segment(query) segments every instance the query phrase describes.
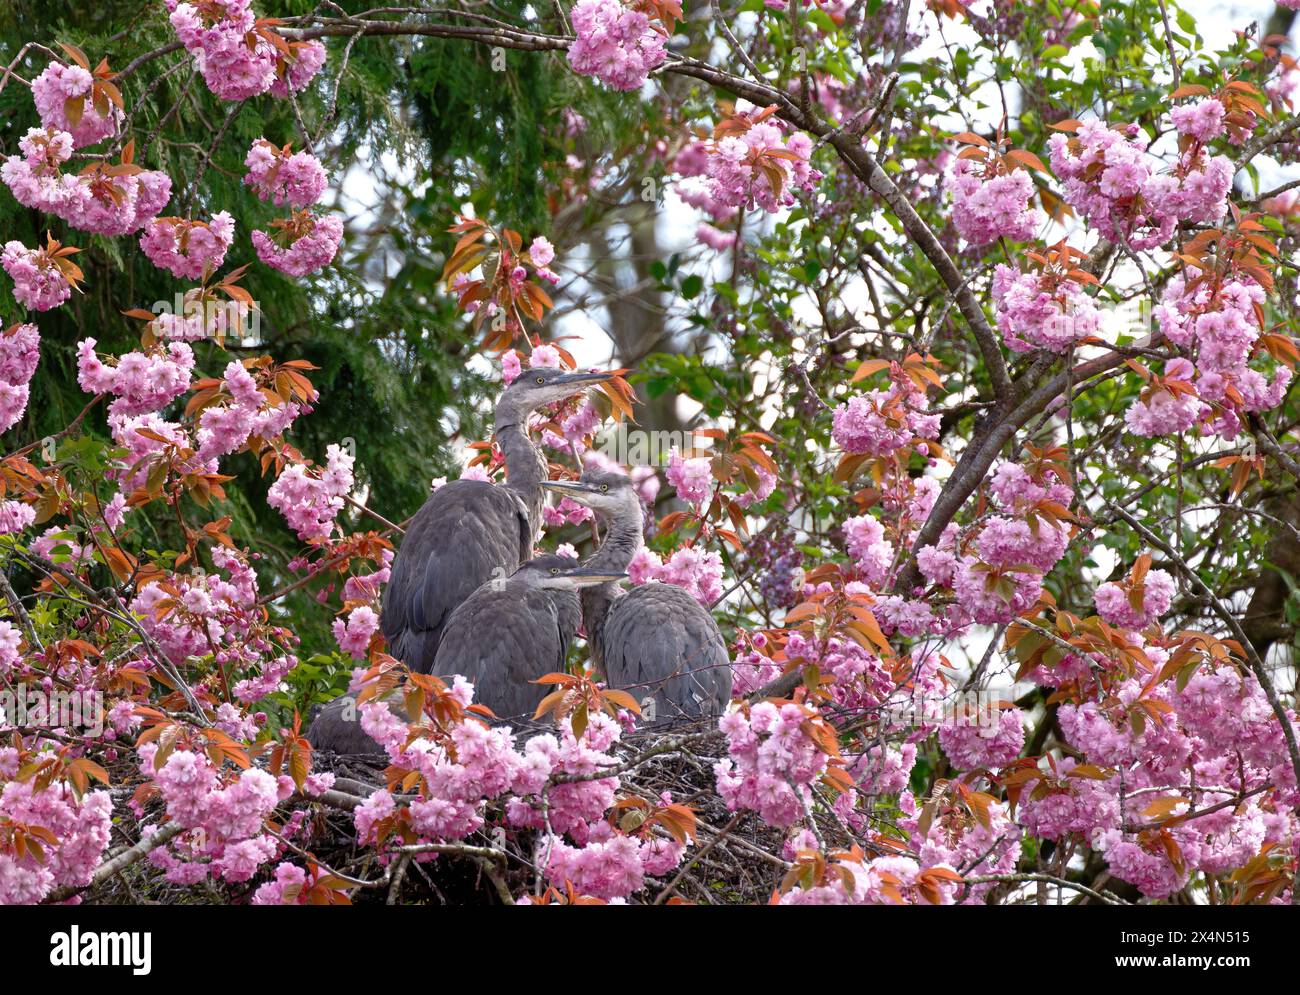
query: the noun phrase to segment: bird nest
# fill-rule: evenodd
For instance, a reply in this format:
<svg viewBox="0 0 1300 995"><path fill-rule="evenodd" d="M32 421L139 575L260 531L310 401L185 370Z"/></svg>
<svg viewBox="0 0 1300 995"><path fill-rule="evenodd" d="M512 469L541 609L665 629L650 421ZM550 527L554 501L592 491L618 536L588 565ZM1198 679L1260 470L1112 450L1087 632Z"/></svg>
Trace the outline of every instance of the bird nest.
<svg viewBox="0 0 1300 995"><path fill-rule="evenodd" d="M753 812L731 812L716 791L715 764L727 755L725 739L713 718L664 724L624 735L614 750L620 797L637 796L653 802L668 794L674 803L691 807L696 816L696 837L679 867L663 878L651 880L628 901L639 904L662 903L670 899L705 904L765 904L791 865L782 856L786 834L762 822ZM500 810L490 809L485 828L464 840L459 852L440 854L432 861L412 860L399 880L397 873L380 867L374 849L357 847L350 813L325 803L314 826L317 835L307 845L322 862L352 877L371 879L376 886L357 890L353 901L432 902L447 904L494 904L536 893L547 886L538 868L538 832L496 828L504 825ZM385 758L316 754L315 769L335 772L337 790L354 798L384 784ZM817 816L816 832L828 847L848 847L854 842L848 830L830 814Z"/></svg>
<svg viewBox="0 0 1300 995"><path fill-rule="evenodd" d="M386 853L358 844L351 811L372 792L385 786L387 759L380 755L339 755L320 750L312 756L314 772L335 774L334 788L315 800L296 797L276 811L281 826L299 809L306 809L300 831L289 839L282 859L315 864L347 883L351 902L369 904L504 904L545 890L547 883L539 870L539 832L507 827L500 806L489 806L483 828L465 839L431 849L409 847ZM786 836L750 812L731 812L716 791L715 763L726 756L726 741L713 718L664 724L627 734L614 746L620 797L638 796L654 803L667 792L674 803L691 807L696 816L696 836L678 868L662 878L650 879L628 902L646 904L672 900L706 904L750 904L767 902L791 865L782 856ZM84 893L83 901L111 904L244 904L266 875L245 884L208 883L197 887L173 885L149 861L141 859ZM827 848L848 847L854 842L848 830L819 805L815 830ZM115 807L123 809L142 780L138 771L124 766L113 774ZM143 822L157 823L162 811L156 801L147 808Z"/></svg>

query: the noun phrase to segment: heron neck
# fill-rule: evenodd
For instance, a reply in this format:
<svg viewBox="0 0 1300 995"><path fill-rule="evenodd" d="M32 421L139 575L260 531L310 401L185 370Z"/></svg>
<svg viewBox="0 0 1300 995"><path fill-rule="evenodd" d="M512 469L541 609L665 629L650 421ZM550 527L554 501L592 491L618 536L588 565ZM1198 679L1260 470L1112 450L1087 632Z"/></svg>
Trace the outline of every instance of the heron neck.
<svg viewBox="0 0 1300 995"><path fill-rule="evenodd" d="M639 501L630 501L609 521L603 542L587 561L588 566L620 573L625 572L643 544L643 515Z"/></svg>
<svg viewBox="0 0 1300 995"><path fill-rule="evenodd" d="M579 592L583 624L589 649L599 669L604 670L604 659L603 655L604 643L603 632L606 619L612 605L621 593L616 583L610 582L585 588Z"/></svg>
<svg viewBox="0 0 1300 995"><path fill-rule="evenodd" d="M609 522L603 542L587 561L588 566L616 573L624 573L643 544L643 514L638 500L630 500ZM603 629L606 617L615 600L623 594L615 581L581 589L581 599L584 627L598 664L603 668Z"/></svg>
<svg viewBox="0 0 1300 995"><path fill-rule="evenodd" d="M540 525L543 494L539 483L547 477L546 462L529 437L521 419L514 417L504 417L498 412L495 433L498 444L504 457L507 476L507 486L518 493L525 503L535 535Z"/></svg>

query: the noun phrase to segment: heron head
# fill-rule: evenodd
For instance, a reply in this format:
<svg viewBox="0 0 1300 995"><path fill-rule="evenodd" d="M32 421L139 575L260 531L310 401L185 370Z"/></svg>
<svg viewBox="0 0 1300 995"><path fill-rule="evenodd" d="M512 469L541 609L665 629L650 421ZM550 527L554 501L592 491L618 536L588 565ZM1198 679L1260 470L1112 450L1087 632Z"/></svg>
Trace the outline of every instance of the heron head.
<svg viewBox="0 0 1300 995"><path fill-rule="evenodd" d="M513 576L531 587L549 590L576 590L580 588L625 579L627 574L588 567L573 558L550 554L546 554L532 559L520 566Z"/></svg>
<svg viewBox="0 0 1300 995"><path fill-rule="evenodd" d="M640 515L640 500L632 481L629 477L621 473L597 469L587 469L578 481L552 480L543 482L542 486L562 496L567 496L607 518L623 513Z"/></svg>
<svg viewBox="0 0 1300 995"><path fill-rule="evenodd" d="M545 367L526 369L504 390L498 403L498 418L504 412L518 419L547 404L563 400L598 384L612 379L613 375L599 371L582 372Z"/></svg>

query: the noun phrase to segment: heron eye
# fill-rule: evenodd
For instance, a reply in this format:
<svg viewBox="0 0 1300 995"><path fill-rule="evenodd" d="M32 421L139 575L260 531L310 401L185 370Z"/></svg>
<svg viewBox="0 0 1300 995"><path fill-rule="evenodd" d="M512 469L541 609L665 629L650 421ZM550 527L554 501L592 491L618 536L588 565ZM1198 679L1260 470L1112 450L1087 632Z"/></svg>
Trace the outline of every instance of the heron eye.
<svg viewBox="0 0 1300 995"><path fill-rule="evenodd" d="M552 568L551 570L551 574L554 575L558 575L560 572L558 568Z"/></svg>
<svg viewBox="0 0 1300 995"><path fill-rule="evenodd" d="M609 488L607 484L602 484L600 489L604 492L607 492Z"/></svg>
<svg viewBox="0 0 1300 995"><path fill-rule="evenodd" d="M545 383L545 378L539 375L536 379L537 384L541 385Z"/></svg>

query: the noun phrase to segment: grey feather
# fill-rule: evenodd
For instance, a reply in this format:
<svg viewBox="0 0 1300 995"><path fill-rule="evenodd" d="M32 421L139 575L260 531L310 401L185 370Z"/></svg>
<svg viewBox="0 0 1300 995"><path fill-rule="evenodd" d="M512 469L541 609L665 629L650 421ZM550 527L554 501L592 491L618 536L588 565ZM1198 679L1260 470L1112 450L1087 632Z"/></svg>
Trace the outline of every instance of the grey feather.
<svg viewBox="0 0 1300 995"><path fill-rule="evenodd" d="M382 628L390 653L415 671L427 674L433 664L444 628L452 612L481 585L493 579L506 577L530 556L532 532L524 504L512 490L481 481L461 480L446 484L432 494L408 526L384 594Z"/></svg>
<svg viewBox="0 0 1300 995"><path fill-rule="evenodd" d="M354 695L346 694L328 703L317 712L307 731L307 737L314 749L348 755L384 754L382 747L362 730L360 723L360 713L357 707ZM405 721L406 715L400 699L390 702L390 710Z"/></svg>
<svg viewBox="0 0 1300 995"><path fill-rule="evenodd" d="M692 597L679 587L656 582L638 586L612 601L600 630L601 658L609 686L629 691L639 702L653 695L657 719L720 714L731 698L732 674L727 646L712 616Z"/></svg>
<svg viewBox="0 0 1300 995"><path fill-rule="evenodd" d="M432 673L445 678L459 674L475 685L475 701L489 707L500 720L530 719L549 688L531 682L551 672L563 672L568 648L581 614L575 592L532 589L517 581L508 582L483 586L453 612L446 625Z"/></svg>

